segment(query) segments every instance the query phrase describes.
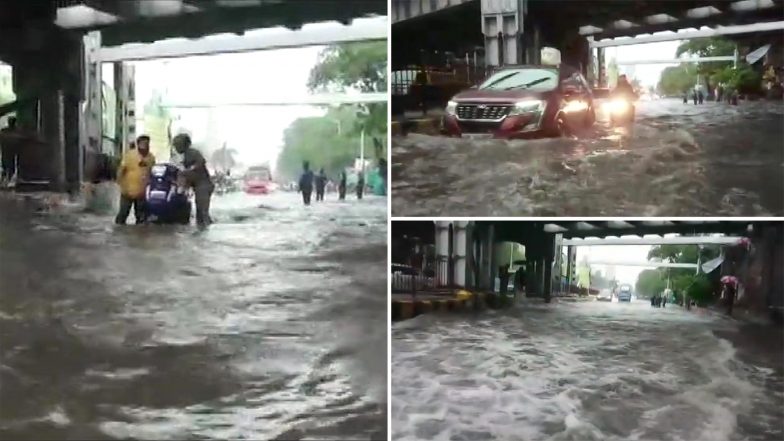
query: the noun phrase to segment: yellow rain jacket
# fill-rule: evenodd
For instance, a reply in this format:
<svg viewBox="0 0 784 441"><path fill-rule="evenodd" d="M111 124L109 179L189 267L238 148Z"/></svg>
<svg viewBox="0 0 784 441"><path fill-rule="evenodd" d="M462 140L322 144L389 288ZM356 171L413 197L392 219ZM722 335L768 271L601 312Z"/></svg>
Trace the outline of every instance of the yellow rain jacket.
<svg viewBox="0 0 784 441"><path fill-rule="evenodd" d="M118 172L119 183L122 195L131 198L139 198L143 197L148 180L151 167L155 164L155 158L153 154L149 153L145 156L140 155L137 149L126 151L122 159Z"/></svg>

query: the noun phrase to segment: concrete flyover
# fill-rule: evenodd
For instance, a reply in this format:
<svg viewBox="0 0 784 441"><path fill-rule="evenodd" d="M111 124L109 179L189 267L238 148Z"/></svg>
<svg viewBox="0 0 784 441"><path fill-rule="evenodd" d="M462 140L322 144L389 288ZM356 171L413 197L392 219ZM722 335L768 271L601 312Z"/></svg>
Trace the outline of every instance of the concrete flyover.
<svg viewBox="0 0 784 441"><path fill-rule="evenodd" d="M739 236L748 237L759 250L760 283L757 289L760 301L771 307L784 305L784 275L781 271L782 256L784 252L784 223L772 221L672 221L659 220L643 221L450 221L393 221L392 226L392 243L393 262L408 259L413 273L430 273L437 289L466 289L470 291L495 292L495 280L501 278L500 290L503 295L506 290L506 280L512 276L516 291L524 284L527 297L540 297L549 302L559 282L566 278L569 286L576 277L576 246L583 245L638 244L647 239L656 242L666 241L692 244L711 243L730 245L738 243ZM500 242L514 242L524 246L525 259L516 275L502 275L494 245Z"/></svg>
<svg viewBox="0 0 784 441"><path fill-rule="evenodd" d="M202 54L218 52L232 52L384 38L386 26L361 23L355 19L386 16L388 6L386 0L330 0L308 1L273 0L7 0L0 9L0 61L13 66L13 85L17 101L3 107L3 113L15 111L21 128L37 135L20 158L19 184L59 191L79 191L84 180L94 174L101 154L117 155L134 135L132 67L123 65L122 60L154 57ZM113 139L106 140L102 128L101 65L114 61L120 131ZM281 26L293 30L283 35L263 37L253 34L208 40L201 37L221 33L244 34L248 31ZM304 25L322 22L358 25L316 29ZM192 39L150 45L144 44L172 38ZM129 43L142 44L128 47Z"/></svg>

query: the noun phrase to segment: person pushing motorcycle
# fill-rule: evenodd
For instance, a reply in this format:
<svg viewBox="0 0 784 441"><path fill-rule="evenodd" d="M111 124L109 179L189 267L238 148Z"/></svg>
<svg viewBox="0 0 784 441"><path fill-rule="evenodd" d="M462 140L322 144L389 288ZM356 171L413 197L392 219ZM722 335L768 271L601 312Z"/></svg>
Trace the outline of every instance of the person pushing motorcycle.
<svg viewBox="0 0 784 441"><path fill-rule="evenodd" d="M208 225L212 222L209 213L211 196L214 190L214 185L211 180L204 156L197 150L192 147L191 139L189 135L185 134L179 134L171 141L176 151L183 156L183 165L186 169L181 173L187 185L193 188L196 207L196 221L199 226L204 226Z"/></svg>

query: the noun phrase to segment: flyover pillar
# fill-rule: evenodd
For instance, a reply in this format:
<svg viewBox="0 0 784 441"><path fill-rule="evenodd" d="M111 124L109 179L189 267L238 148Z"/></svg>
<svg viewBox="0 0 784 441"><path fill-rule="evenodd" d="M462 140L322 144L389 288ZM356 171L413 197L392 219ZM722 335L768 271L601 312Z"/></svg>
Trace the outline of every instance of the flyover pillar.
<svg viewBox="0 0 784 441"><path fill-rule="evenodd" d="M605 55L604 48L597 48L597 62L596 60L597 68L597 79L596 86L601 88L602 87L607 87L606 80Z"/></svg>
<svg viewBox="0 0 784 441"><path fill-rule="evenodd" d="M458 287L466 287L467 259L467 230L469 222L465 221L455 221L453 224L453 236L454 266L453 270L454 282Z"/></svg>
<svg viewBox="0 0 784 441"><path fill-rule="evenodd" d="M446 221L435 221L436 233L435 242L436 240L436 280L438 286L446 286L448 282L448 275L449 267L448 263L449 259L449 230L450 222Z"/></svg>
<svg viewBox="0 0 784 441"><path fill-rule="evenodd" d="M530 37L531 45L538 39L538 32L526 29L526 23L528 11L528 0L481 0L481 13L482 19L481 28L484 35L486 66L501 66L507 64L522 64L527 61L525 48L530 45L526 39ZM535 51L538 55L538 47Z"/></svg>
<svg viewBox="0 0 784 441"><path fill-rule="evenodd" d="M544 260L543 273L544 271L543 290L543 297L546 303L550 303L552 291L553 271L553 258L546 258Z"/></svg>

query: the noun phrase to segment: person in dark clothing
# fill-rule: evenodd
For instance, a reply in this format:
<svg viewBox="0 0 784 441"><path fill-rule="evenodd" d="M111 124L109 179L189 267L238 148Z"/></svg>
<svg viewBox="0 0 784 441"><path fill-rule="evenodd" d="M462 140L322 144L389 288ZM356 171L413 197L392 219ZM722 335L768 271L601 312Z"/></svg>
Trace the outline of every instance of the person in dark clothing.
<svg viewBox="0 0 784 441"><path fill-rule="evenodd" d="M309 164L306 160L303 164L303 172L300 178L299 183L299 190L302 194L304 205L310 205L313 188L314 174L309 168Z"/></svg>
<svg viewBox="0 0 784 441"><path fill-rule="evenodd" d="M727 308L727 312L730 317L733 311L734 304L736 293L735 283L725 283L724 286L724 295L726 299Z"/></svg>
<svg viewBox="0 0 784 441"><path fill-rule="evenodd" d="M655 305L656 300L656 296L652 296L650 299L651 306L654 307Z"/></svg>
<svg viewBox="0 0 784 441"><path fill-rule="evenodd" d="M319 174L315 177L316 185L316 201L323 201L324 199L325 188L327 183L327 177L323 168L321 168Z"/></svg>
<svg viewBox="0 0 784 441"><path fill-rule="evenodd" d="M629 82L626 75L620 75L617 82L616 86L613 90L611 94L614 97L623 97L627 98L632 101L637 99L637 95L634 91L633 86Z"/></svg>
<svg viewBox="0 0 784 441"><path fill-rule="evenodd" d="M696 105L698 104L698 101L697 92L693 90L692 92L692 96L693 104Z"/></svg>
<svg viewBox="0 0 784 441"><path fill-rule="evenodd" d="M357 195L357 199L362 199L365 185L364 173L360 172L358 179L356 191Z"/></svg>
<svg viewBox="0 0 784 441"><path fill-rule="evenodd" d="M347 176L345 171L342 171L340 175L340 180L338 189L339 195L339 200L345 200L346 195L347 181Z"/></svg>
<svg viewBox="0 0 784 441"><path fill-rule="evenodd" d="M180 134L174 137L172 143L176 151L183 156L183 165L185 169L182 173L185 181L187 185L193 188L196 208L196 221L199 226L206 226L212 223L209 213L211 197L214 190L214 185L211 180L204 156L197 150L193 148L190 136L186 134Z"/></svg>
<svg viewBox="0 0 784 441"><path fill-rule="evenodd" d="M698 102L700 105L703 104L704 100L704 94L702 90L699 90L698 93Z"/></svg>
<svg viewBox="0 0 784 441"><path fill-rule="evenodd" d="M2 173L0 176L0 181L4 182L8 182L16 175L17 171L18 146L19 142L11 136L12 137L4 137L0 143L2 159ZM14 135L16 131L17 127L16 123L17 121L15 117L10 117L8 120L8 126L1 131L3 135Z"/></svg>
<svg viewBox="0 0 784 441"><path fill-rule="evenodd" d="M665 295L663 296L662 297L662 305L661 303L662 308L665 308L667 300L667 296Z"/></svg>

